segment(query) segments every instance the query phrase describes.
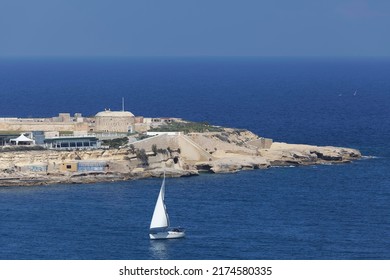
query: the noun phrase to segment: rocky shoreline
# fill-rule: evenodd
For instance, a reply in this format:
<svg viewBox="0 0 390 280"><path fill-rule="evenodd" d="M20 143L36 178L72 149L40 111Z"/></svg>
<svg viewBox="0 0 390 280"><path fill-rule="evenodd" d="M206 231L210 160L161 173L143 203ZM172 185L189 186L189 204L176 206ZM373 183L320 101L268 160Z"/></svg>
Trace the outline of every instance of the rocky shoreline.
<svg viewBox="0 0 390 280"><path fill-rule="evenodd" d="M120 148L112 149L78 150L65 151L41 149L7 151L5 148L0 151L0 186L26 186L56 184L73 184L120 181L162 176L165 169L167 176L175 177L193 176L203 172L216 173L231 173L243 170L264 169L275 166L298 166L305 165L346 163L361 158L361 153L355 149L325 146L302 145L274 142L270 139L263 138L247 130L240 130L220 127L219 131L198 133L181 133L161 134L138 141L126 144Z"/></svg>
<svg viewBox="0 0 390 280"><path fill-rule="evenodd" d="M217 137L213 134L198 134L190 136L177 135L171 136L164 135L148 139L117 149L81 151L61 151L49 150L0 152L0 186L26 186L56 184L73 184L123 181L162 176L164 169L168 176L173 177L194 176L202 172L219 173L233 173L241 170L264 169L275 166L292 166L347 163L360 158L361 154L358 150L340 147L301 145L275 142L266 148L255 148L251 145L244 144L259 137L247 131L239 134L229 133L227 138ZM103 162L107 165L103 171L74 171L61 170L61 166L86 162ZM42 166L46 167L44 171L29 169L25 167ZM139 156L140 149L144 151L146 159ZM156 152L157 145L161 148Z"/></svg>

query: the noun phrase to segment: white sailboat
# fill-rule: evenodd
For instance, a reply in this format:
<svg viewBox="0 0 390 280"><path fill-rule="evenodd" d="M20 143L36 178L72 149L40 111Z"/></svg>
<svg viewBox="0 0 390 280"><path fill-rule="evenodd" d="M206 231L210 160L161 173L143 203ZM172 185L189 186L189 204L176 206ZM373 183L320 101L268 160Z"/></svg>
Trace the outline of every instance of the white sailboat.
<svg viewBox="0 0 390 280"><path fill-rule="evenodd" d="M150 226L150 230L149 235L150 239L168 239L181 238L185 236L185 230L182 228L170 228L170 223L169 218L164 200L165 192L165 170L163 180L152 218Z"/></svg>

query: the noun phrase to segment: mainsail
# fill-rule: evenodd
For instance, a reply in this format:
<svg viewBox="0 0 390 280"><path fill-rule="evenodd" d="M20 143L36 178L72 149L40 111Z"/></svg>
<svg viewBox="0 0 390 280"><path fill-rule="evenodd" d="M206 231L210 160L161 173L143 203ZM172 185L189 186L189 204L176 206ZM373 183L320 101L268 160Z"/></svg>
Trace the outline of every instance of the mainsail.
<svg viewBox="0 0 390 280"><path fill-rule="evenodd" d="M165 229L169 227L169 217L166 208L164 200L165 192L165 173L164 171L164 176L160 191L155 207L150 226L150 230L163 229Z"/></svg>

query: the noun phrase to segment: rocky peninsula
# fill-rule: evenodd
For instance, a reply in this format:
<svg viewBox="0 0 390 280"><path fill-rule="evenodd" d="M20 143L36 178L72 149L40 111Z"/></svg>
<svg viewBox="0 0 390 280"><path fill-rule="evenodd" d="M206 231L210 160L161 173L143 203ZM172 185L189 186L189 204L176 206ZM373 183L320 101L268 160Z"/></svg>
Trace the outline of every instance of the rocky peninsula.
<svg viewBox="0 0 390 280"><path fill-rule="evenodd" d="M4 148L0 150L0 186L23 186L68 183L88 183L127 180L151 177L161 177L164 168L168 176L176 177L197 175L201 172L220 173L230 173L242 170L263 169L275 166L290 166L345 163L361 158L361 153L355 149L339 147L303 145L274 142L270 139L263 138L247 130L215 127L200 132L182 131L164 132L167 128L162 128L144 139L131 142L132 137L128 137L120 147L106 147L98 149L84 150L24 149L20 150Z"/></svg>

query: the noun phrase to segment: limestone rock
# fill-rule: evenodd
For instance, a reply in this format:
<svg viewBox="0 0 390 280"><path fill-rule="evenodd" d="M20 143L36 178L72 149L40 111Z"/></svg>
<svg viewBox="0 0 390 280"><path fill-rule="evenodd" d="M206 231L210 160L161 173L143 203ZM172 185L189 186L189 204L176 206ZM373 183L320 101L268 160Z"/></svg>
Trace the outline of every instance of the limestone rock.
<svg viewBox="0 0 390 280"><path fill-rule="evenodd" d="M167 177L180 177L197 175L201 172L228 173L246 170L267 168L271 166L296 165L306 165L330 163L343 163L360 158L361 154L358 150L338 147L288 144L277 142L272 143L269 149L260 149L244 143L258 139L257 135L245 130L225 129L221 132L197 133L186 136L166 136L151 138L146 141L140 141L140 148L151 148L154 140L158 141L159 147L167 146L176 148L175 152L155 154L147 150L147 160L141 161L128 149L93 150L83 151L58 151L52 150L0 152L0 185L36 185L60 183L86 183L125 180L152 177L161 177L165 169ZM70 172L59 168L65 164L74 164L80 161L103 161L107 163L104 171L94 172L89 172L74 170ZM29 169L28 165L36 165L34 170ZM43 165L48 167L47 170L38 168Z"/></svg>
<svg viewBox="0 0 390 280"><path fill-rule="evenodd" d="M258 169L262 169L266 168L270 166L268 161L264 158L260 157L244 156L237 157L233 157L221 158L213 161L207 162L201 162L197 163L197 169L204 171L210 171L214 173L229 173L236 172L240 170Z"/></svg>
<svg viewBox="0 0 390 280"><path fill-rule="evenodd" d="M339 163L348 162L353 159L361 157L359 150L337 147L331 147L327 146L323 147L316 146L281 143L276 142L272 144L270 149L259 150L260 155L268 159L272 165L305 165L323 163L327 162L330 163Z"/></svg>

